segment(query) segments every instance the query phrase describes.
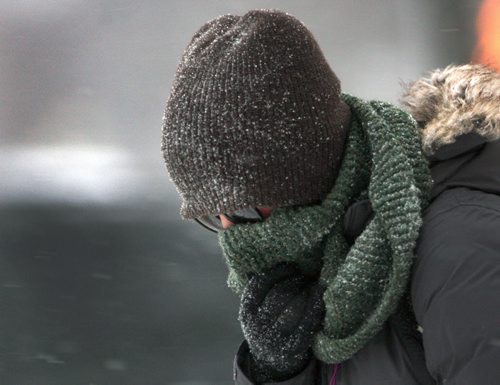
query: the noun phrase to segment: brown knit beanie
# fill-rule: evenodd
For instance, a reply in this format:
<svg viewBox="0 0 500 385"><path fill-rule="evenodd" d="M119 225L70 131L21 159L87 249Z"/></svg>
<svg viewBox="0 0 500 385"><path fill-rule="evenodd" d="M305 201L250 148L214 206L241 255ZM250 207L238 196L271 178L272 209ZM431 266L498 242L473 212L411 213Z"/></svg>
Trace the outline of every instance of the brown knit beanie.
<svg viewBox="0 0 500 385"><path fill-rule="evenodd" d="M208 22L199 29L187 47L179 64L164 115L162 148L168 171L182 198L181 214L185 219L237 210L245 207L303 205L323 199L332 187L340 165L350 119L350 108L339 99L340 82L328 65L317 43L309 30L296 18L278 10L253 10L242 16L224 15Z"/></svg>

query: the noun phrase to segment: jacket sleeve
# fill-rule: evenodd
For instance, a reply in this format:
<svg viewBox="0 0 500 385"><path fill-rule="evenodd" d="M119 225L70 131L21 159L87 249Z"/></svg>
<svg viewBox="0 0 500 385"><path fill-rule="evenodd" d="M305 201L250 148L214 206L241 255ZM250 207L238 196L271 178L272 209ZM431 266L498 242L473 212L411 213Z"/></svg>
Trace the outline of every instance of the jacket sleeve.
<svg viewBox="0 0 500 385"><path fill-rule="evenodd" d="M240 346L234 360L234 377L235 385L258 385L249 378L248 362L249 362L248 358L249 352L248 344L245 340ZM308 366L303 371L293 378L279 382L266 383L261 385L314 385L319 384L317 376L317 368L318 362L314 359L312 359Z"/></svg>
<svg viewBox="0 0 500 385"><path fill-rule="evenodd" d="M441 207L441 213L435 210L425 217L417 249L417 258L414 268L412 284L412 297L415 314L418 322L423 329L423 342L428 370L438 383L447 385L498 384L500 377L500 197L477 192L479 199L461 200L459 195L449 192L446 198L457 201L454 207Z"/></svg>

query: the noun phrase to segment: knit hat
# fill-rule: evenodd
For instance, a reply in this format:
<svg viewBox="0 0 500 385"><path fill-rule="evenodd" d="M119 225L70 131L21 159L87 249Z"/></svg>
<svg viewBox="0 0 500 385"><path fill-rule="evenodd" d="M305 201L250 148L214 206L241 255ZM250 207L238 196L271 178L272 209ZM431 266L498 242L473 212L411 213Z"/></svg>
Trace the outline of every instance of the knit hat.
<svg viewBox="0 0 500 385"><path fill-rule="evenodd" d="M182 198L181 215L185 218L193 218L216 213L228 212L247 207L304 205L323 199L331 189L339 169L350 119L350 109L340 98L340 82L328 65L317 43L311 33L300 21L288 14L275 10L253 10L242 16L224 15L205 23L195 34L186 49L179 64L164 115L162 148L168 171Z"/></svg>

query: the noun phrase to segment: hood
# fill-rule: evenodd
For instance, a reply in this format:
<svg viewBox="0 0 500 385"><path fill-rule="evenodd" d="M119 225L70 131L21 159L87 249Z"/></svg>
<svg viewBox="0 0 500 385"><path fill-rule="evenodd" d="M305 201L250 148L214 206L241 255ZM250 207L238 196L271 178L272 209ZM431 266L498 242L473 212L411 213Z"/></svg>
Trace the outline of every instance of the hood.
<svg viewBox="0 0 500 385"><path fill-rule="evenodd" d="M454 143L444 146L437 150L430 163L433 182L432 195L432 200L442 192L450 188L461 187L465 187L491 193L500 195L500 140L496 140L491 142L486 142L483 138L476 134L467 134L458 138Z"/></svg>
<svg viewBox="0 0 500 385"><path fill-rule="evenodd" d="M500 194L500 74L482 65L463 65L461 66L451 66L431 72L430 77L420 79L407 86L402 101L417 122L421 130L422 148L431 165L431 170L434 181L433 198L449 187L465 187Z"/></svg>

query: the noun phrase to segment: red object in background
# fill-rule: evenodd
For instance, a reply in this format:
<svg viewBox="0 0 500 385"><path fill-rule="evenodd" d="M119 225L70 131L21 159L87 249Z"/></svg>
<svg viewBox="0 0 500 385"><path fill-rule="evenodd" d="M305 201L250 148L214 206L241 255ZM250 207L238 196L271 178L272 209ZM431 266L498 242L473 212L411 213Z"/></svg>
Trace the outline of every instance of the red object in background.
<svg viewBox="0 0 500 385"><path fill-rule="evenodd" d="M485 64L499 71L500 71L500 0L484 0L479 11L477 19L477 30L478 38L476 47L472 58L473 62Z"/></svg>

